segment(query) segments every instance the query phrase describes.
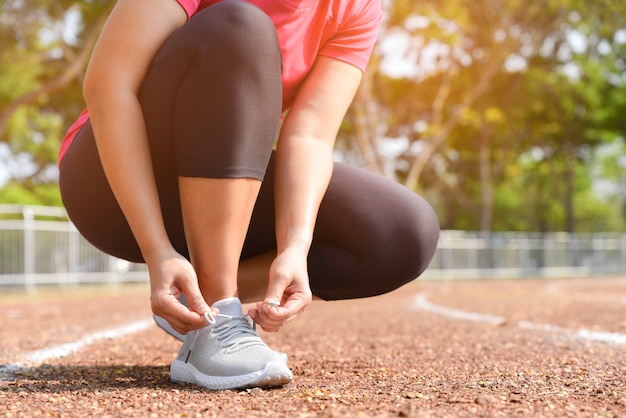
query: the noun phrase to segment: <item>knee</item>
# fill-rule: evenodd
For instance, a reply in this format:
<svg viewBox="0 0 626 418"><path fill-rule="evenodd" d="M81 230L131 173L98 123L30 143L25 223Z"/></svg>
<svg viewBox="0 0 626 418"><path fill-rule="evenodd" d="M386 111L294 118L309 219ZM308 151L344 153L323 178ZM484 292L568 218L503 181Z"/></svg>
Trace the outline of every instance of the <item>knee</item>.
<svg viewBox="0 0 626 418"><path fill-rule="evenodd" d="M365 224L359 229L355 253L368 261L378 265L378 274L383 273L384 282L392 288L396 288L420 276L426 269L430 263L437 249L440 231L439 220L432 206L422 198L412 192L404 192L401 199L393 199L394 205L388 205L378 213L376 221Z"/></svg>
<svg viewBox="0 0 626 418"><path fill-rule="evenodd" d="M221 45L225 51L235 52L243 48L247 54L256 52L263 53L274 50L278 50L278 40L275 27L269 16L258 7L246 1L234 0L227 0L208 7L190 20L193 25L205 32L202 38L206 41L208 39L219 41L214 45Z"/></svg>
<svg viewBox="0 0 626 418"><path fill-rule="evenodd" d="M216 12L224 23L238 31L266 32L264 31L275 32L273 23L269 16L261 9L255 5L246 1L236 0L226 0L211 7L216 7Z"/></svg>
<svg viewBox="0 0 626 418"><path fill-rule="evenodd" d="M399 253L404 259L406 264L406 280L412 280L420 276L429 265L436 251L438 244L440 229L438 217L432 206L419 196L415 204L415 208L409 212L414 214L409 218L401 232L402 237L399 241L400 244Z"/></svg>

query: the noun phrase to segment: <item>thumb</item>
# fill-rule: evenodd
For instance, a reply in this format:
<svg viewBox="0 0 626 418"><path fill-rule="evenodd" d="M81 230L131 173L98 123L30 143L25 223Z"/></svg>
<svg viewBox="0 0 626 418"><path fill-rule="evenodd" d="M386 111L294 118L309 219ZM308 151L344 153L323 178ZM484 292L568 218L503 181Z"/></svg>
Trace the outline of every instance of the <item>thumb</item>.
<svg viewBox="0 0 626 418"><path fill-rule="evenodd" d="M210 306L206 302L204 298L201 293L197 283L192 283L185 285L186 289L182 289L184 295L187 300L189 310L198 314L201 316L206 312L210 312L211 310Z"/></svg>
<svg viewBox="0 0 626 418"><path fill-rule="evenodd" d="M265 297L264 302L266 306L270 308L280 306L283 296L285 289L280 285L280 281L276 282L268 289Z"/></svg>

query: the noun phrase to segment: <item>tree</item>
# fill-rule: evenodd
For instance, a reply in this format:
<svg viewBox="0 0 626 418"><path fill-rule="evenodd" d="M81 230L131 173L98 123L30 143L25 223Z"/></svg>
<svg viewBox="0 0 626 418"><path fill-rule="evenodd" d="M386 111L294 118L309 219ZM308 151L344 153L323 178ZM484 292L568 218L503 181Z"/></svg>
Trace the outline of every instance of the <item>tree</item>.
<svg viewBox="0 0 626 418"><path fill-rule="evenodd" d="M83 72L100 29L114 2L101 0L89 2L41 0L28 2L9 0L0 5L0 144L4 143L9 159L20 155L27 162L9 174L23 187L36 197L42 185L53 185L56 181L56 157L61 136L83 105L80 85ZM41 195L43 203L51 203L47 192ZM57 194L52 203L61 204ZM0 195L6 198L7 192Z"/></svg>
<svg viewBox="0 0 626 418"><path fill-rule="evenodd" d="M523 195L533 187L543 196L540 209L547 217L522 224L531 229L575 229L575 195L592 186L577 180L579 168L589 162L584 158L608 136L614 137L624 130L615 123L622 118L615 101L598 103L597 98L620 96L613 91L624 89L624 82L609 84L614 69L625 65L614 35L624 28L625 5L605 0L584 3L573 0L556 0L538 3L511 0L494 3L486 0L441 2L404 0L391 3L383 36L403 36L411 46L405 54L414 60L415 73L401 77L393 77L377 72L372 83L378 117L386 128L381 136L389 138L406 138L406 145L396 166L395 177L428 196L438 209L444 227L492 230L505 188ZM571 44L577 32L596 46L577 53ZM525 156L540 153L545 170L538 170ZM528 219L532 218L521 199L515 199L517 213ZM572 65L585 69L585 79L574 79L571 74ZM523 190L512 187L520 178L530 181ZM591 53L608 44L613 55ZM548 217L548 208L561 208Z"/></svg>

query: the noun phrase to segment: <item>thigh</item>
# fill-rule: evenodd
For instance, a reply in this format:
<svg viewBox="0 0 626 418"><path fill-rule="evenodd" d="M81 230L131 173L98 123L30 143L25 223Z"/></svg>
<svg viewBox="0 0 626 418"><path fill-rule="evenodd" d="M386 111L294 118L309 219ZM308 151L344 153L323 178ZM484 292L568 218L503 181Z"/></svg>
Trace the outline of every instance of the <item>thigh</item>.
<svg viewBox="0 0 626 418"><path fill-rule="evenodd" d="M104 173L101 165L90 123L88 122L80 131L67 151L61 163L59 183L63 202L69 217L84 238L96 247L109 254L135 262L142 261L140 252L132 233L115 198Z"/></svg>
<svg viewBox="0 0 626 418"><path fill-rule="evenodd" d="M311 285L314 294L325 299L340 299L372 296L388 292L416 278L424 271L434 254L437 244L439 232L438 220L431 206L417 194L395 182L372 172L343 164L336 163L329 187L321 205L316 225L315 234L309 257L309 269Z"/></svg>

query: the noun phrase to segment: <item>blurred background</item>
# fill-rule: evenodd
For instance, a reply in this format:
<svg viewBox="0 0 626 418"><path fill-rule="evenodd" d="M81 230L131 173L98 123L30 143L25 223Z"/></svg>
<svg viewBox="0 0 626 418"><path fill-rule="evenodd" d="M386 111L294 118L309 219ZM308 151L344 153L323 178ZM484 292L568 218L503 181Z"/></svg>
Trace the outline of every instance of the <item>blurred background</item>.
<svg viewBox="0 0 626 418"><path fill-rule="evenodd" d="M384 18L377 46L364 81L341 129L335 159L370 168L422 194L437 209L443 231L439 248L426 278L560 277L626 274L626 2L615 0L437 0L383 0ZM3 0L0 4L0 285L33 288L36 284L102 281L146 281L145 268L106 256L85 243L65 217L59 193L56 159L61 137L84 107L81 91L82 76L99 31L115 2L111 0Z"/></svg>

